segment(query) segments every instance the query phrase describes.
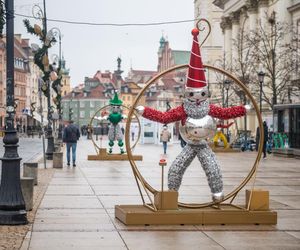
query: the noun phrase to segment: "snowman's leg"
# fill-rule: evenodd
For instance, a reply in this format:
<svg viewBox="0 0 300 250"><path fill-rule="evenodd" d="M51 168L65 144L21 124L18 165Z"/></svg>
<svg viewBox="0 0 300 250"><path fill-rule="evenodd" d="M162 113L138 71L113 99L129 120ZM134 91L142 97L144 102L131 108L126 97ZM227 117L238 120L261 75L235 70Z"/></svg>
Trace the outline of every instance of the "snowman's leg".
<svg viewBox="0 0 300 250"><path fill-rule="evenodd" d="M176 158L172 164L169 170L168 175L168 186L169 190L174 190L178 191L179 188L181 184L184 173L187 168L195 157L197 153L197 152L194 148L187 144L183 149L182 151Z"/></svg>
<svg viewBox="0 0 300 250"><path fill-rule="evenodd" d="M119 145L121 154L125 153L124 152L124 149L123 148L124 144L122 138L123 140L123 134L121 128L119 124L118 123L115 127L115 134L116 134L115 138L118 142L118 147Z"/></svg>
<svg viewBox="0 0 300 250"><path fill-rule="evenodd" d="M202 145L204 146L199 146L197 150L197 156L207 177L209 187L210 187L212 193L212 197L214 201L219 201L223 199L223 184L221 171L215 155L212 151L210 147L207 145Z"/></svg>

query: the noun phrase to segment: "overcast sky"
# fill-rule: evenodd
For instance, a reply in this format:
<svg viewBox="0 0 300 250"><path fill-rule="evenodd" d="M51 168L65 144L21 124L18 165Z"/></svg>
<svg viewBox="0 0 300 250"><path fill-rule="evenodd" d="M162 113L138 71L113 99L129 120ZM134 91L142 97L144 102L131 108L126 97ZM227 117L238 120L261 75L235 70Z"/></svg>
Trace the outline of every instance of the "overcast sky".
<svg viewBox="0 0 300 250"><path fill-rule="evenodd" d="M193 22L178 24L174 24L155 26L123 27L110 27L67 24L49 21L48 28L58 27L63 35L62 42L62 49L67 65L70 70L71 80L71 85L74 86L83 82L85 76L92 77L98 69L102 71L108 70L112 71L116 70L117 64L117 57L120 56L122 60L123 77L125 77L132 64L132 69L147 70L156 70L157 64L157 53L159 45L159 41L162 33L167 36L170 43L170 48L178 50L190 50L192 41L190 32L193 27ZM105 0L46 0L47 14L47 18L72 21L102 23L145 23L184 20L194 19L193 0L186 1L178 0ZM42 8L43 1L33 0L15 0L15 10L16 14L32 15L32 6L38 2ZM23 38L30 38L31 42L36 42L33 36L27 33L23 24L23 17L16 16L15 21L15 33L21 33ZM49 52L58 54L58 44ZM31 24L39 23L38 20L30 19Z"/></svg>

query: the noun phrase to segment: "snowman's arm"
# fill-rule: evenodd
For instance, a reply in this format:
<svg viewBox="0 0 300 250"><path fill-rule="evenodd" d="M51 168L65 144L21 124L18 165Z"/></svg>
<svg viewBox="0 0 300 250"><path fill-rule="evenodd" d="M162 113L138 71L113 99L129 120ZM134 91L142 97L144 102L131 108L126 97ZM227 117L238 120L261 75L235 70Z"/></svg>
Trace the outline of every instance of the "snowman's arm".
<svg viewBox="0 0 300 250"><path fill-rule="evenodd" d="M170 111L163 112L147 107L146 106L144 110L142 116L150 120L158 122L163 124L167 124L173 122L185 119L186 117L186 115L182 106L178 106L178 107L168 110Z"/></svg>
<svg viewBox="0 0 300 250"><path fill-rule="evenodd" d="M246 108L243 106L238 106L226 108L219 107L215 105L211 104L210 103L210 108L209 115L215 118L221 119L224 120L231 119L239 117L246 115Z"/></svg>

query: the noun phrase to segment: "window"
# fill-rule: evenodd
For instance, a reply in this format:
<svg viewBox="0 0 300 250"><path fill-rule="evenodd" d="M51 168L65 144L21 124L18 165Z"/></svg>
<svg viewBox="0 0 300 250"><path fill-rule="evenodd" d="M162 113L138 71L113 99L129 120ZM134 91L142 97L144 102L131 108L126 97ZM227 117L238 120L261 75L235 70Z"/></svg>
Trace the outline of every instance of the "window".
<svg viewBox="0 0 300 250"><path fill-rule="evenodd" d="M80 101L80 108L84 108L85 106L85 101Z"/></svg>
<svg viewBox="0 0 300 250"><path fill-rule="evenodd" d="M92 118L93 117L95 112L94 111L90 111L90 118Z"/></svg>
<svg viewBox="0 0 300 250"><path fill-rule="evenodd" d="M95 102L94 101L90 101L90 107L93 108L95 107Z"/></svg>
<svg viewBox="0 0 300 250"><path fill-rule="evenodd" d="M85 116L85 111L80 111L80 118L84 118Z"/></svg>

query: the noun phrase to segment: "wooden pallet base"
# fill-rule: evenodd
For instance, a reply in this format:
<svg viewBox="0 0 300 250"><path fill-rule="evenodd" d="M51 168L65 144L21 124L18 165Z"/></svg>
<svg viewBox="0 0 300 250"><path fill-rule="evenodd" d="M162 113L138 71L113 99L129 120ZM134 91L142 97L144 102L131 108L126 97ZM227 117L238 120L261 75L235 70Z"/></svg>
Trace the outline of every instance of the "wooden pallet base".
<svg viewBox="0 0 300 250"><path fill-rule="evenodd" d="M117 218L126 225L165 225L188 224L192 225L199 224L207 225L236 224L270 224L274 225L277 224L277 212L268 210L266 211L250 211L228 204L223 204L218 208L209 207L200 209L185 209L183 208L175 210L159 210L155 212L142 205L119 205L115 206L115 217Z"/></svg>
<svg viewBox="0 0 300 250"><path fill-rule="evenodd" d="M128 161L128 157L127 154L108 154L105 148L100 148L99 154L97 155L88 155L88 160L105 161ZM141 161L143 160L143 156L141 155L133 155L133 160L137 161Z"/></svg>

